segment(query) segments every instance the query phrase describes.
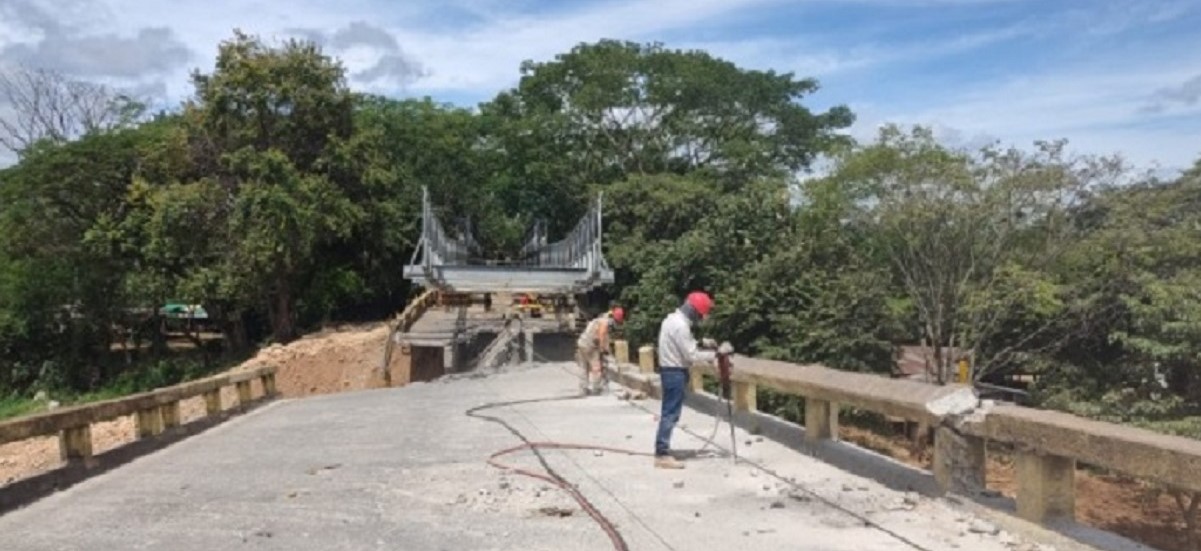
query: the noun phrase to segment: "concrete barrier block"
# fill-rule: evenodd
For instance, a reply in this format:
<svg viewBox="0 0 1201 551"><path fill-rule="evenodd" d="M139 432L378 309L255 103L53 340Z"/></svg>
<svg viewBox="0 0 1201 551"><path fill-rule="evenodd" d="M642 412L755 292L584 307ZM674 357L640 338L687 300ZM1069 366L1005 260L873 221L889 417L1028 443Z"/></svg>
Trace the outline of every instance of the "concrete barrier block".
<svg viewBox="0 0 1201 551"><path fill-rule="evenodd" d="M655 354L655 347L647 345L639 348L639 365L641 373L654 373L656 361Z"/></svg>
<svg viewBox="0 0 1201 551"><path fill-rule="evenodd" d="M160 406L162 422L164 429L168 429L180 426L180 406L178 401L173 401Z"/></svg>
<svg viewBox="0 0 1201 551"><path fill-rule="evenodd" d="M82 426L71 427L64 430L60 433L60 458L64 461L68 461L85 460L92 457L92 446L90 425L80 425Z"/></svg>
<svg viewBox="0 0 1201 551"><path fill-rule="evenodd" d="M614 341L613 345L614 349L614 354L616 361L620 364L630 364L630 358L629 341L620 339Z"/></svg>
<svg viewBox="0 0 1201 551"><path fill-rule="evenodd" d="M146 409L136 412L136 430L138 438L148 438L160 434L163 430L163 425L161 412L161 408L155 407Z"/></svg>
<svg viewBox="0 0 1201 551"><path fill-rule="evenodd" d="M824 440L838 440L838 405L829 401L806 398L805 409L806 442L813 443Z"/></svg>
<svg viewBox="0 0 1201 551"><path fill-rule="evenodd" d="M733 384L733 406L735 410L742 412L757 411L757 387L753 384L745 382L739 382L735 381Z"/></svg>
<svg viewBox="0 0 1201 551"><path fill-rule="evenodd" d="M204 400L206 408L206 414L211 416L219 414L222 410L222 403L220 390L218 389L204 393Z"/></svg>
<svg viewBox="0 0 1201 551"><path fill-rule="evenodd" d="M935 442L933 462L933 473L941 492L971 495L985 487L986 452L984 439L959 433L947 427L939 427L935 433Z"/></svg>
<svg viewBox="0 0 1201 551"><path fill-rule="evenodd" d="M250 381L242 381L235 384L239 403L240 406L248 405L252 400L251 384Z"/></svg>
<svg viewBox="0 0 1201 551"><path fill-rule="evenodd" d="M1018 487L1016 503L1018 516L1031 522L1044 523L1055 520L1074 520L1076 459L1059 456L1038 454L1033 452L1020 452L1017 457L1016 470Z"/></svg>

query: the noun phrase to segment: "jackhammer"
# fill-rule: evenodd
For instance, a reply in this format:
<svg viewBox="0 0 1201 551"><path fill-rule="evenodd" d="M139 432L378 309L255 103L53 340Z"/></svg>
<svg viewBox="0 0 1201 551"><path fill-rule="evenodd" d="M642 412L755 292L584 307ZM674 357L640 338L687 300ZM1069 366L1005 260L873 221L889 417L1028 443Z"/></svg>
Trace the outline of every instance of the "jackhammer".
<svg viewBox="0 0 1201 551"><path fill-rule="evenodd" d="M734 462L737 463L737 454L735 428L732 404L732 363L730 357L735 351L729 342L723 342L718 348L716 354L720 388L720 396L726 402L727 410L727 420L730 428L731 446L731 451Z"/></svg>

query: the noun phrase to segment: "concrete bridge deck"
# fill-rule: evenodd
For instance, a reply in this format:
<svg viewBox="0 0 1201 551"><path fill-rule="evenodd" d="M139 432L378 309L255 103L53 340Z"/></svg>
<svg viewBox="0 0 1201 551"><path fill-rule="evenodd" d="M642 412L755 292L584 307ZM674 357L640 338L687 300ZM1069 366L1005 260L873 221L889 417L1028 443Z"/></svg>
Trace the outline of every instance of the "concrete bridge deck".
<svg viewBox="0 0 1201 551"><path fill-rule="evenodd" d="M464 376L402 387L276 402L1 517L0 546L4 551L122 549L210 550L214 549L613 550L607 535L562 492L541 481L503 472L485 463L490 455L520 442L500 425L464 415L465 410L485 403L573 395L576 383L566 364L534 364L486 377ZM903 494L851 475L771 441L762 441L739 430L739 454L783 477L776 478L749 463L733 464L728 457L697 457L682 471L655 470L648 457L586 451L546 450L547 462L615 523L630 550L749 548L827 550L969 549L985 551L1035 548L1004 532L997 534L948 502ZM498 407L484 413L504 419L529 438L647 450L652 447L657 401L626 401L606 396ZM687 409L682 422L689 430L708 435L714 419ZM676 449L700 449L703 440L677 430ZM522 451L503 460L537 470L532 454ZM716 441L724 446L729 429L723 424Z"/></svg>

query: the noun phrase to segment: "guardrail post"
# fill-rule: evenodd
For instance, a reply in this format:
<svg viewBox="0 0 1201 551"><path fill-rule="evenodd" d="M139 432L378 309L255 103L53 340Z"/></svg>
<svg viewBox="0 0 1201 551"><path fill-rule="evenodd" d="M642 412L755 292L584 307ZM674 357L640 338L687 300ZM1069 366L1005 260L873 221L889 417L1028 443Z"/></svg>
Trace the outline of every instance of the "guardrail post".
<svg viewBox="0 0 1201 551"><path fill-rule="evenodd" d="M745 382L733 381L733 406L736 411L745 412L757 411L757 389L754 384Z"/></svg>
<svg viewBox="0 0 1201 551"><path fill-rule="evenodd" d="M614 350L614 354L616 361L620 364L630 364L629 341L622 339L619 340L615 340L613 344Z"/></svg>
<svg viewBox="0 0 1201 551"><path fill-rule="evenodd" d="M1017 456L1016 469L1018 487L1016 503L1018 516L1029 521L1040 523L1058 519L1073 519L1075 506L1075 459L1061 456L1037 454L1031 451L1020 451Z"/></svg>
<svg viewBox="0 0 1201 551"><path fill-rule="evenodd" d="M837 439L838 431L838 405L828 401L805 398L805 411L806 441L811 444L823 440Z"/></svg>
<svg viewBox="0 0 1201 551"><path fill-rule="evenodd" d="M70 427L60 432L60 458L64 461L69 462L89 459L92 455L92 446L90 425L80 425L82 426Z"/></svg>
<svg viewBox="0 0 1201 551"><path fill-rule="evenodd" d="M263 394L266 398L275 394L274 375L273 373L266 373L260 376L260 380L263 391Z"/></svg>
<svg viewBox="0 0 1201 551"><path fill-rule="evenodd" d="M178 401L173 401L160 406L161 412L162 423L164 430L180 426L180 409Z"/></svg>
<svg viewBox="0 0 1201 551"><path fill-rule="evenodd" d="M221 395L219 388L204 393L204 399L206 407L206 414L211 416L219 414L222 410Z"/></svg>
<svg viewBox="0 0 1201 551"><path fill-rule="evenodd" d="M971 494L985 487L986 457L985 441L981 438L958 433L947 427L938 427L935 432L934 452L932 470L941 492L949 493Z"/></svg>
<svg viewBox="0 0 1201 551"><path fill-rule="evenodd" d="M655 366L655 347L648 345L639 348L639 363L640 371L645 374L654 372Z"/></svg>
<svg viewBox="0 0 1201 551"><path fill-rule="evenodd" d="M252 400L251 384L249 380L236 382L236 388L239 406L247 406Z"/></svg>
<svg viewBox="0 0 1201 551"><path fill-rule="evenodd" d="M162 410L158 407L147 408L136 413L136 430L138 438L147 438L160 434L163 430Z"/></svg>

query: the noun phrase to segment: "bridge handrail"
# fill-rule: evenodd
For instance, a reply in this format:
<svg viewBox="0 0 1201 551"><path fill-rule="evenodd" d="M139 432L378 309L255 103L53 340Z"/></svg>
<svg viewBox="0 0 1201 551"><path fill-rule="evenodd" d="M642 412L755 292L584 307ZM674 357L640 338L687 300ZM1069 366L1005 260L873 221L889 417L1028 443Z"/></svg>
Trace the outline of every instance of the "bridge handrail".
<svg viewBox="0 0 1201 551"><path fill-rule="evenodd" d="M827 368L819 365L806 365L734 356L732 402L739 412L755 412L758 386L805 398L805 438L811 442L837 438L837 412L840 404L914 421L934 430L933 475L944 492L975 493L985 488L987 440L1012 444L1017 462L1017 514L1027 520L1044 523L1075 516L1075 469L1078 462L1119 472L1186 492L1201 492L1201 441L1128 426L1092 420L1065 413L1005 404L981 403L970 387L959 385L942 386ZM654 346L642 346L637 361L643 376L653 378L655 355ZM702 393L702 377L718 375L714 365L701 365L691 371L690 389ZM628 356L628 342L617 341L614 348ZM638 384L637 376L628 380Z"/></svg>
<svg viewBox="0 0 1201 551"><path fill-rule="evenodd" d="M392 386L390 367L395 346L397 335L407 332L426 312L437 300L438 292L433 289L426 289L417 298L409 302L399 315L395 319L390 327L385 346L384 354L378 375L385 386Z"/></svg>
<svg viewBox="0 0 1201 551"><path fill-rule="evenodd" d="M85 458L91 455L90 425L128 415L137 415L139 437L152 436L179 424L179 401L203 395L206 401L206 415L221 413L220 390L228 386L236 386L239 406L244 406L252 400L251 380L261 380L262 399L277 395L275 383L276 367L265 366L254 369L219 375L119 398L57 409L0 422L0 444L56 434L60 435L61 456L65 459Z"/></svg>

